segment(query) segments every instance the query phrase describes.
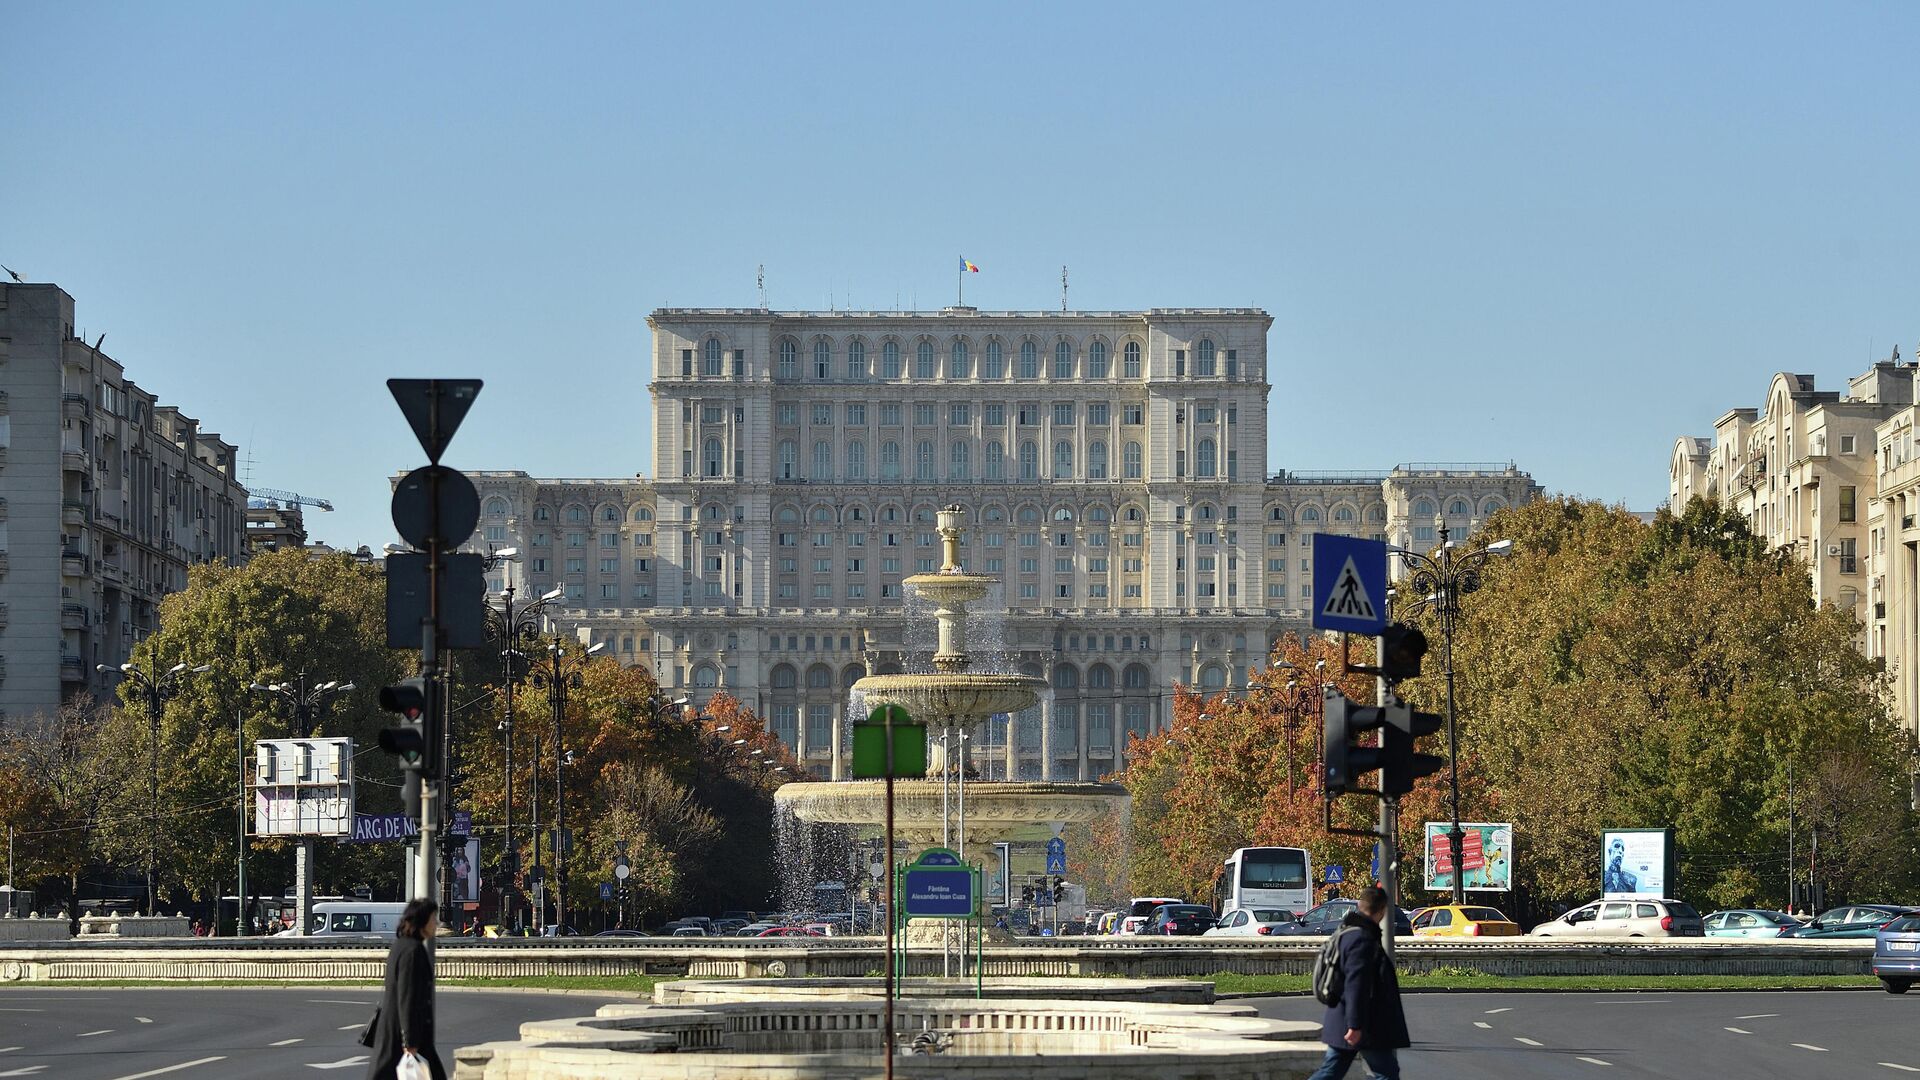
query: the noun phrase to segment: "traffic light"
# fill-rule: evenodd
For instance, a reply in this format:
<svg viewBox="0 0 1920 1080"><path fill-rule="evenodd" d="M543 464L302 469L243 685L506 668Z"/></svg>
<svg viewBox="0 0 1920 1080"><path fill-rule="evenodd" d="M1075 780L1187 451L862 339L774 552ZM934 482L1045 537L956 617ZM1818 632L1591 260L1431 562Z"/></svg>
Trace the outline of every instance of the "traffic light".
<svg viewBox="0 0 1920 1080"><path fill-rule="evenodd" d="M1035 894L1034 886L1030 883L1022 885L1022 899L1023 903L1032 904Z"/></svg>
<svg viewBox="0 0 1920 1080"><path fill-rule="evenodd" d="M1383 750L1377 746L1351 745L1354 738L1366 732L1384 726L1386 720L1380 707L1358 705L1330 687L1326 692L1323 716L1325 794L1329 797L1357 789L1355 781L1364 774L1383 767Z"/></svg>
<svg viewBox="0 0 1920 1080"><path fill-rule="evenodd" d="M1380 676L1390 684L1419 676L1423 657L1428 650L1428 641L1418 628L1399 623L1386 625L1381 632L1381 655L1379 659Z"/></svg>
<svg viewBox="0 0 1920 1080"><path fill-rule="evenodd" d="M1062 902L1065 897L1064 879L1056 878L1052 891L1053 898L1056 904Z"/></svg>
<svg viewBox="0 0 1920 1080"><path fill-rule="evenodd" d="M1444 718L1437 714L1418 712L1405 702L1394 700L1385 708L1387 724L1383 729L1381 776L1382 792L1388 795L1402 795L1411 792L1414 780L1435 773L1447 764L1446 759L1439 756L1415 752L1415 739L1433 734L1440 729Z"/></svg>
<svg viewBox="0 0 1920 1080"><path fill-rule="evenodd" d="M419 815L423 781L433 772L434 740L436 712L431 683L422 677L417 676L379 690L379 703L383 709L399 714L401 720L395 725L382 729L378 737L380 748L397 756L402 773L403 800L409 817Z"/></svg>

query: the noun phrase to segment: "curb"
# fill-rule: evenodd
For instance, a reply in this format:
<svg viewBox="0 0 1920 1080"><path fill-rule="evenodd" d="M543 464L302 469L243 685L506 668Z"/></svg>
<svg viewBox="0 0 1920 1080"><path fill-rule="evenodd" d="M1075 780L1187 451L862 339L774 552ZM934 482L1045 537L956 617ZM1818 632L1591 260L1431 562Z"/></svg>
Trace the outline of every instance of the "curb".
<svg viewBox="0 0 1920 1080"><path fill-rule="evenodd" d="M1859 992L1863 991L1884 992L1882 987L1875 985L1856 986L1809 986L1805 987L1769 986L1714 988L1707 987L1659 988L1547 988L1401 987L1400 995L1529 994L1699 994ZM1311 997L1310 990L1284 991L1221 992L1215 995L1217 1000Z"/></svg>

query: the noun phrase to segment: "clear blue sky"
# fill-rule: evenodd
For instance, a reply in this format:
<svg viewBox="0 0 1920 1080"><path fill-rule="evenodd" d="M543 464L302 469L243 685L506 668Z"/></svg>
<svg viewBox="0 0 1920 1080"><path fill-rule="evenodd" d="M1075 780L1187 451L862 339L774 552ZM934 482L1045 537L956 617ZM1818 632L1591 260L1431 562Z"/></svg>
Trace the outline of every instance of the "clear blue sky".
<svg viewBox="0 0 1920 1080"><path fill-rule="evenodd" d="M950 303L957 255L979 263L967 300L987 308L1057 308L1059 266L1070 264L1076 308L1257 304L1273 312L1271 468L1382 469L1404 460L1516 460L1549 488L1650 508L1663 500L1671 440L1761 396L1772 371L1814 372L1827 388L1920 336L1920 7L1912 4L1304 5L913 5L15 4L0 6L0 262L76 295L80 323L143 383L244 446L256 483L333 498L339 511L310 518L316 538L350 544L388 541L386 476L422 460L381 383L388 374L481 375L488 385L447 461L566 477L651 473L645 313L661 305L753 305L757 263L775 308Z"/></svg>

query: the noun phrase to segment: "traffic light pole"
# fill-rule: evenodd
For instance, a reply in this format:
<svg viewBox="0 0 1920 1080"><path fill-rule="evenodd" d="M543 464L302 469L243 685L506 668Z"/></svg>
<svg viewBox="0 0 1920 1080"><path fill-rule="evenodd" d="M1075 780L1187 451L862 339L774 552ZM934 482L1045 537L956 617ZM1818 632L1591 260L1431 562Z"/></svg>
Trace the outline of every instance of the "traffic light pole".
<svg viewBox="0 0 1920 1080"><path fill-rule="evenodd" d="M1382 930L1383 948L1391 961L1395 950L1395 919L1398 909L1398 871L1399 859L1398 836L1398 796L1383 793L1380 812L1381 852L1381 878L1387 901L1387 909ZM1376 703L1384 709L1389 701L1390 687L1384 674L1376 674ZM1387 642L1384 636L1375 638L1376 665L1384 672ZM1389 737L1384 724L1379 734L1383 749Z"/></svg>

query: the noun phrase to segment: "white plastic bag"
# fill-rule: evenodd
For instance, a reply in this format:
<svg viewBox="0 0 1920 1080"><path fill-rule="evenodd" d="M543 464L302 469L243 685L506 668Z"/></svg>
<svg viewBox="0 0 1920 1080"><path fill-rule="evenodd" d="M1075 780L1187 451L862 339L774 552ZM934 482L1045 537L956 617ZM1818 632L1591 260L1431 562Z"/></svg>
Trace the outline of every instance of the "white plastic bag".
<svg viewBox="0 0 1920 1080"><path fill-rule="evenodd" d="M430 1068L421 1057L409 1051L404 1053L396 1068L396 1080L431 1080Z"/></svg>

